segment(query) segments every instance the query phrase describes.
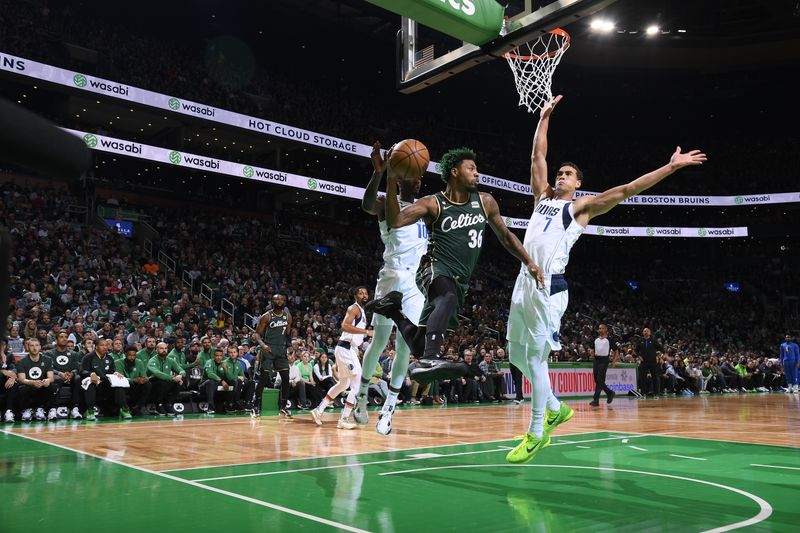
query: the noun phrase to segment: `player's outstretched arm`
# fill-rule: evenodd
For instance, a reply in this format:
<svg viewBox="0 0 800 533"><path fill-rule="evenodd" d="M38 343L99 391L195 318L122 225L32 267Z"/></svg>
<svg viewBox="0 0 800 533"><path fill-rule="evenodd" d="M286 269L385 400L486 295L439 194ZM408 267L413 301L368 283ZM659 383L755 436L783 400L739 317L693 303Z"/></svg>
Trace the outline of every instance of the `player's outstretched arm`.
<svg viewBox="0 0 800 533"><path fill-rule="evenodd" d="M547 167L546 158L548 146L547 137L547 133L549 126L549 119L555 107L562 98L560 94L540 111L540 117L536 132L534 136L531 158L531 187L534 199L535 204L544 192L552 196L552 189L548 183Z"/></svg>
<svg viewBox="0 0 800 533"><path fill-rule="evenodd" d="M378 190L384 174L386 170L386 164L388 156L391 151L390 149L382 158L381 153L381 145L379 141L376 141L373 146L371 157L374 171L366 188L362 201L362 210L370 214L382 217L384 208L384 200L378 197Z"/></svg>
<svg viewBox="0 0 800 533"><path fill-rule="evenodd" d="M407 207L401 211L398 198L398 189L396 177L392 173L391 169L389 169L387 180L387 190L385 202L385 217L390 228L398 228L410 225L415 223L421 219L425 219L426 223L432 223L436 218L438 214L438 203L435 197L430 195L424 197Z"/></svg>
<svg viewBox="0 0 800 533"><path fill-rule="evenodd" d="M615 187L595 196L584 196L575 201L574 210L577 222L584 226L594 217L605 213L621 202L650 188L676 171L686 166L702 165L707 159L706 155L698 150L692 150L683 154L679 145L672 155L669 163L626 184Z"/></svg>
<svg viewBox="0 0 800 533"><path fill-rule="evenodd" d="M488 218L488 222L504 248L526 266L531 275L536 279L539 286L543 288L544 284L542 271L533 261L527 253L519 240L508 228L505 224L502 217L499 212L499 208L495 200L491 194L484 192L480 192L481 199Z"/></svg>

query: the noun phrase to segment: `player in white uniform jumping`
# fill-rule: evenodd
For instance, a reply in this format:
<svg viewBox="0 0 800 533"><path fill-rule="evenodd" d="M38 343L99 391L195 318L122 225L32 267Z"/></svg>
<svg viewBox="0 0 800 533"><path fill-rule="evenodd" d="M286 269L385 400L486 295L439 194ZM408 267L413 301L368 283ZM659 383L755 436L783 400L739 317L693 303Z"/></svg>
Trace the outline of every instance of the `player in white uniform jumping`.
<svg viewBox="0 0 800 533"><path fill-rule="evenodd" d="M389 227L385 215L385 198L378 196L378 189L387 168L388 151L385 157L381 159L380 142L375 142L371 156L374 170L362 201L362 210L378 217L381 239L384 245L383 260L384 264L379 273L374 297L378 300L394 290L403 293L402 308L409 320L418 326L425 299L416 284L416 273L422 256L427 252L427 227L422 219L415 224L395 229ZM374 312L372 319L374 330L373 339L363 358L363 368L367 370L362 376L354 416L357 423L368 424L367 399L369 378L389 340L394 327L394 321ZM396 335L396 356L392 369L388 395L384 402L376 428L379 434L387 435L391 432L393 416L398 395L405 379L411 350L401 335ZM422 176L409 176L398 180L401 210L413 204L421 185Z"/></svg>
<svg viewBox="0 0 800 533"><path fill-rule="evenodd" d="M354 429L358 426L348 420L354 406L362 371L358 356L358 348L364 341L365 336L371 337L374 332L366 329L367 325L366 316L363 307L369 299L369 290L363 286L353 289L355 302L349 306L341 326L342 332L340 339L334 351L339 381L329 389L326 396L315 409L310 410L316 425L322 425L324 410L345 390L350 389L337 425L338 429Z"/></svg>
<svg viewBox="0 0 800 533"><path fill-rule="evenodd" d="M550 350L560 350L559 334L561 318L568 304L568 293L564 273L569 257L570 250L592 218L605 213L624 200L653 186L682 167L703 164L707 156L696 149L683 154L678 146L667 164L626 184L615 187L595 196L583 196L573 201L574 194L581 185L583 174L576 164L569 162L560 164L555 179L555 188L547 183L547 133L550 115L562 97L558 96L541 111L539 123L533 142L531 161L531 186L535 204L526 232L523 245L533 261L542 268L545 276L545 288L540 290L525 268L521 268L513 291L507 333L509 360L522 371L532 384L532 409L530 425L522 440L506 457L510 463L520 463L530 461L538 451L548 446L552 429L571 418L573 413L572 409L553 395L549 378L547 361Z"/></svg>

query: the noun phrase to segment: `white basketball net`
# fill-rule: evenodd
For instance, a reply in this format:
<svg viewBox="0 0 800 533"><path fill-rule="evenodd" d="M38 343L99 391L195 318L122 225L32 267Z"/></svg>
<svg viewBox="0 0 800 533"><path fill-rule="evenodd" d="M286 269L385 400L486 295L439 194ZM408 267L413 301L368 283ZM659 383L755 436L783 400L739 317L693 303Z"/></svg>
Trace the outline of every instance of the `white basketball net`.
<svg viewBox="0 0 800 533"><path fill-rule="evenodd" d="M569 48L570 42L569 34L561 29L555 29L543 35L537 39L526 43L514 50L504 55L514 75L516 87L519 94L519 106L525 106L529 112L534 113L552 100L551 85L552 77L565 51Z"/></svg>

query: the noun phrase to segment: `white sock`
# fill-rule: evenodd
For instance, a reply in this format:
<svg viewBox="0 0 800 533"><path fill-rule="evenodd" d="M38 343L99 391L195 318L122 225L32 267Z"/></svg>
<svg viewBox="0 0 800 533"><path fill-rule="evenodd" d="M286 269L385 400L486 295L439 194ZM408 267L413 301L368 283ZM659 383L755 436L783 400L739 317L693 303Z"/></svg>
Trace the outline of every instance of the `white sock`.
<svg viewBox="0 0 800 533"><path fill-rule="evenodd" d="M331 402L331 400L326 395L321 401L317 408L318 412L324 412L324 411Z"/></svg>
<svg viewBox="0 0 800 533"><path fill-rule="evenodd" d="M381 412L389 412L394 410L399 393L394 391L390 389L388 394L384 402Z"/></svg>

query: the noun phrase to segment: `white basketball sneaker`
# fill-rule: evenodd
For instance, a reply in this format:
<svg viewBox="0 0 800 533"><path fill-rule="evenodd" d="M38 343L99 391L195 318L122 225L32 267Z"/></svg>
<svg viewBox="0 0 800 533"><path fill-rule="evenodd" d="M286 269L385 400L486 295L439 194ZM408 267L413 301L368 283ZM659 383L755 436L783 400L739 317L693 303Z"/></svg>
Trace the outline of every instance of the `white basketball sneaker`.
<svg viewBox="0 0 800 533"><path fill-rule="evenodd" d="M337 424L337 429L343 429L352 430L357 428L357 424L350 422L346 419L344 418L340 418Z"/></svg>
<svg viewBox="0 0 800 533"><path fill-rule="evenodd" d="M32 415L32 410L30 409L25 409L22 414L22 421L27 422L31 421Z"/></svg>
<svg viewBox="0 0 800 533"><path fill-rule="evenodd" d="M324 414L320 412L318 408L315 408L310 411L310 413L316 425L321 426L322 426L323 422L322 418Z"/></svg>
<svg viewBox="0 0 800 533"><path fill-rule="evenodd" d="M50 408L48 412L47 419L49 421L57 420L58 416L57 411L55 408Z"/></svg>
<svg viewBox="0 0 800 533"><path fill-rule="evenodd" d="M5 411L4 416L4 422L7 423L14 423L14 413L10 409Z"/></svg>
<svg viewBox="0 0 800 533"><path fill-rule="evenodd" d="M392 430L392 418L395 411L395 407L390 407L389 409L385 409L381 411L378 422L376 426L376 431L380 434L385 436L390 434Z"/></svg>
<svg viewBox="0 0 800 533"><path fill-rule="evenodd" d="M82 414L77 406L73 407L70 415L73 420L79 420L83 418Z"/></svg>
<svg viewBox="0 0 800 533"><path fill-rule="evenodd" d="M34 417L37 421L44 421L46 418L45 412L44 412L43 408L37 408L35 412Z"/></svg>

